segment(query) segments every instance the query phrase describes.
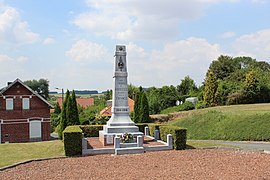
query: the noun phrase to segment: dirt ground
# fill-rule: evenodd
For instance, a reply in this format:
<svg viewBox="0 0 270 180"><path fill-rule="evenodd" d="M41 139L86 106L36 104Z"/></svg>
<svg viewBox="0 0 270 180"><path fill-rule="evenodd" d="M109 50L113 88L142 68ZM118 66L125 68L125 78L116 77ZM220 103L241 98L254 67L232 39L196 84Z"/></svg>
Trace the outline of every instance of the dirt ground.
<svg viewBox="0 0 270 180"><path fill-rule="evenodd" d="M56 159L40 161L36 161L29 163L20 165L0 172L0 179L6 180L11 179L98 179L227 179L270 179L270 154L265 154L258 152L231 150L219 149L210 149L206 150L190 150L178 151L172 150L168 151L148 152L141 154L116 156L110 155L98 155L72 158Z"/></svg>

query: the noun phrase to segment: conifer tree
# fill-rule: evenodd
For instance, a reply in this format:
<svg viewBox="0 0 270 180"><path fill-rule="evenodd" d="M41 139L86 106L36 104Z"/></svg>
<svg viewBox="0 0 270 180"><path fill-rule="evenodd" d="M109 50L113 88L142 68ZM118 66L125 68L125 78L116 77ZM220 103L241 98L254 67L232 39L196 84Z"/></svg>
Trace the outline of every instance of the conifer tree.
<svg viewBox="0 0 270 180"><path fill-rule="evenodd" d="M140 115L140 121L138 122L143 123L148 123L149 121L149 106L147 97L145 93L145 92L142 91L141 96L141 105L140 112L141 110Z"/></svg>
<svg viewBox="0 0 270 180"><path fill-rule="evenodd" d="M67 125L69 126L74 125L78 125L80 124L78 112L77 104L76 100L75 91L73 90L71 95L68 100L67 107L66 115L67 117L67 123L68 121Z"/></svg>
<svg viewBox="0 0 270 180"><path fill-rule="evenodd" d="M214 73L211 71L210 70L207 74L207 75L205 83L204 98L204 102L207 106L211 106L215 103L216 93L218 85L218 84L214 76Z"/></svg>
<svg viewBox="0 0 270 180"><path fill-rule="evenodd" d="M67 90L63 104L62 103L61 117L59 127L60 125L58 132L59 139L62 139L62 133L67 126L67 118L66 113L67 115L66 111L67 113L67 103L70 96L70 94L69 90Z"/></svg>
<svg viewBox="0 0 270 180"><path fill-rule="evenodd" d="M134 122L136 123L140 122L140 120L141 114L140 116L141 110L140 111L141 107L141 98L142 88L140 85L139 90L140 91L136 93L134 108Z"/></svg>
<svg viewBox="0 0 270 180"><path fill-rule="evenodd" d="M54 109L54 113L58 115L61 113L61 109L59 103L57 102Z"/></svg>

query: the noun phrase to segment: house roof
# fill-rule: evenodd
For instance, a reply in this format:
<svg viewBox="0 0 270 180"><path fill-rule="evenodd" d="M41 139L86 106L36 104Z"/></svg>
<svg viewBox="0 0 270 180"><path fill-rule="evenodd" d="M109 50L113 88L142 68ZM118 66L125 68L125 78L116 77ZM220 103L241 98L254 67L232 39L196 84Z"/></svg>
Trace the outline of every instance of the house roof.
<svg viewBox="0 0 270 180"><path fill-rule="evenodd" d="M76 98L76 100L77 104L85 108L89 106L95 105L94 104L94 98ZM57 99L58 105L59 103L60 108L62 108L62 99L63 98L59 97Z"/></svg>
<svg viewBox="0 0 270 180"><path fill-rule="evenodd" d="M100 110L100 115L105 116L111 116L112 114L111 110L112 106L110 105L108 106L101 111ZM135 111L134 110L134 100L133 100L129 98L128 99L128 103L130 111L131 112Z"/></svg>
<svg viewBox="0 0 270 180"><path fill-rule="evenodd" d="M50 108L54 108L53 107L49 102L36 92L26 85L19 79L17 78L16 80L11 83L7 86L1 89L0 91L0 95L3 95L4 91L5 92L13 86L14 84L19 83L27 89L34 95L36 96L49 106Z"/></svg>

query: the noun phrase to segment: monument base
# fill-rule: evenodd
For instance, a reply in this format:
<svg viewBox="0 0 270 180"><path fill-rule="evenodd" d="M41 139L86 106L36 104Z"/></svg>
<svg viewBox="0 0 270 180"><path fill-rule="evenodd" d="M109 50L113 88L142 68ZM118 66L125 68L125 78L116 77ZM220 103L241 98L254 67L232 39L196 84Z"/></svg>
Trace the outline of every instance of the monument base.
<svg viewBox="0 0 270 180"><path fill-rule="evenodd" d="M141 136L145 135L143 133L138 131L138 127L136 126L112 126L104 125L103 130L101 131L99 131L99 139L101 143L105 146L110 145L114 145L114 138L117 136L121 136L125 133L127 133L132 134L135 140L137 139L137 136Z"/></svg>

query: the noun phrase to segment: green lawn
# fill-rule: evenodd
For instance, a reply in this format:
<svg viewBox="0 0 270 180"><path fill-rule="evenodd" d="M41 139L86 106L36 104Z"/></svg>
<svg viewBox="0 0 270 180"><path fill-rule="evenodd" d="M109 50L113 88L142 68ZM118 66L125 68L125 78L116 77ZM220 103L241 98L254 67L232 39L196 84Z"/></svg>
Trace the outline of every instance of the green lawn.
<svg viewBox="0 0 270 180"><path fill-rule="evenodd" d="M187 140L187 149L191 149L204 148L222 147L235 148L241 148L237 146L235 146L224 144L220 144L213 142L198 141L194 140Z"/></svg>
<svg viewBox="0 0 270 180"><path fill-rule="evenodd" d="M251 140L256 141L270 141L270 104L253 104L249 105L245 105L223 106L203 109L190 111L189 116L170 122L171 125L175 125L181 127L188 128L188 139L197 139L204 140L202 139L223 140L236 140L241 141L245 140L247 141Z"/></svg>
<svg viewBox="0 0 270 180"><path fill-rule="evenodd" d="M0 144L0 168L20 162L28 160L31 160L44 158L59 157L64 156L64 153L63 142L59 140L55 141L45 141L41 142L23 143Z"/></svg>

